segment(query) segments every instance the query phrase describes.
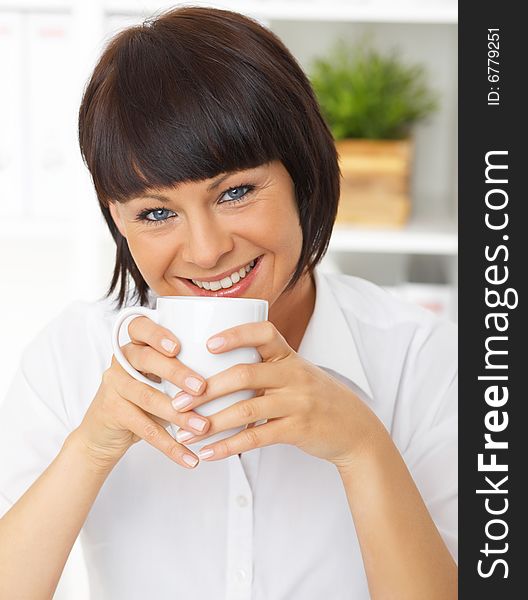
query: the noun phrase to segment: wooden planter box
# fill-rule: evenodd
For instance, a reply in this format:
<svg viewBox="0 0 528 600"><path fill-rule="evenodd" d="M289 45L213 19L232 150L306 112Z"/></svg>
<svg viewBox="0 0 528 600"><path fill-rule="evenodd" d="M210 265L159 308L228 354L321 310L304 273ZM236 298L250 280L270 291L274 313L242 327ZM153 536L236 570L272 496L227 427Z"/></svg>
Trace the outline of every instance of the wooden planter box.
<svg viewBox="0 0 528 600"><path fill-rule="evenodd" d="M407 222L411 207L409 187L412 153L412 140L378 140L348 139L335 142L339 157L339 163L342 175L340 200L336 222L366 226L402 227Z"/></svg>

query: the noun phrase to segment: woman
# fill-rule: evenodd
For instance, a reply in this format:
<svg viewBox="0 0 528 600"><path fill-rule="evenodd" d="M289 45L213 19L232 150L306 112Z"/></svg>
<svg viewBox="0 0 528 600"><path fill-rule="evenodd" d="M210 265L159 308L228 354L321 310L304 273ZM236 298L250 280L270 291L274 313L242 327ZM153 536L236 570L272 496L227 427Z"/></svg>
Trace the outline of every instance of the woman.
<svg viewBox="0 0 528 600"><path fill-rule="evenodd" d="M100 206L117 246L116 265L108 296L119 287L117 302L73 303L28 347L2 410L1 457L14 456L0 481L6 513L0 524L1 597L46 598L52 595L74 541L81 532L93 598L253 598L257 599L382 598L444 600L456 597L456 567L450 553L456 550L456 329L419 308L404 304L361 278L321 274L316 267L328 247L339 195L339 172L334 144L305 75L282 43L269 31L237 13L203 8L181 8L117 35L105 50L85 91L79 118L80 147L93 178ZM132 300L151 307L158 295L230 295L268 299L270 321L219 332L209 343L210 352L221 352L240 346L257 346L263 363L231 369L205 380L178 361L178 336L142 316L129 322L130 342L122 348L131 365L154 380L167 379L184 390L173 399L130 377L111 355L110 332L117 309ZM205 419L193 411L198 405L238 389L257 389L257 396ZM209 434L244 424L247 430L208 446ZM164 428L171 422L183 428L178 442ZM198 457L184 444L204 440Z"/></svg>

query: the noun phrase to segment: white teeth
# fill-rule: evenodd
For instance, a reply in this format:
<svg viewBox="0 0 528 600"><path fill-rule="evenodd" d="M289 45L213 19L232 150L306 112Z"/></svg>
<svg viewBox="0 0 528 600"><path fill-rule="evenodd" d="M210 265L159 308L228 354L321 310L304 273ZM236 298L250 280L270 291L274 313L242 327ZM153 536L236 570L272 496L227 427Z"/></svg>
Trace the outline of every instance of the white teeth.
<svg viewBox="0 0 528 600"><path fill-rule="evenodd" d="M233 283L229 276L227 276L220 281L222 288L226 289L232 286L233 284Z"/></svg>
<svg viewBox="0 0 528 600"><path fill-rule="evenodd" d="M213 291L217 291L222 288L226 289L237 283L246 276L256 263L256 260L252 260L249 264L232 273L220 280L208 282L209 281L202 281L191 279L192 282L200 288Z"/></svg>

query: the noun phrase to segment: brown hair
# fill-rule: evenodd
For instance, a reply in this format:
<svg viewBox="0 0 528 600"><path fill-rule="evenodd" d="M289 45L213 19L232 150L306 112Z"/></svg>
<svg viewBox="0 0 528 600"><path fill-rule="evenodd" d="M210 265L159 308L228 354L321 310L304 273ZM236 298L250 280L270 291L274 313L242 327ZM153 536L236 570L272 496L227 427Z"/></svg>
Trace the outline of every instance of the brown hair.
<svg viewBox="0 0 528 600"><path fill-rule="evenodd" d="M276 35L252 19L232 11L197 7L184 7L168 11L139 25L125 29L110 40L97 64L85 90L79 113L79 140L82 156L91 174L101 210L116 244L116 258L114 272L106 297L110 296L120 281L118 308L122 307L128 296L128 274L133 278L135 299L142 305L147 304L149 288L132 258L126 239L119 233L108 208L110 202L124 202L150 188L170 186L180 182L204 180L220 173L250 168L276 160L282 161L294 183L303 240L300 258L286 289L292 289L307 268L310 272L326 252L337 210L340 176L334 141L321 113L308 79L292 55Z"/></svg>

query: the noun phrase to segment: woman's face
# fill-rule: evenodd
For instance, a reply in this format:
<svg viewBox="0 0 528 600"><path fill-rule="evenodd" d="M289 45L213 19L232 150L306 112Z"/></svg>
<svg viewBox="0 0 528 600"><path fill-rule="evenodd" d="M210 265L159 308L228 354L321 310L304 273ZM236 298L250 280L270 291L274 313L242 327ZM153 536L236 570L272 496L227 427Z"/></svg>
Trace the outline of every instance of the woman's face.
<svg viewBox="0 0 528 600"><path fill-rule="evenodd" d="M271 306L282 293L295 269L301 252L302 233L299 221L293 182L280 160L254 168L223 174L207 180L182 183L175 187L151 190L125 203L110 204L110 211L120 232L127 240L130 251L146 283L160 296L186 295L234 296L266 299Z"/></svg>

